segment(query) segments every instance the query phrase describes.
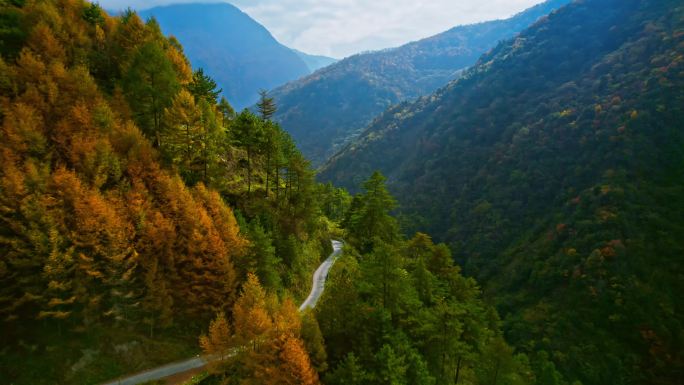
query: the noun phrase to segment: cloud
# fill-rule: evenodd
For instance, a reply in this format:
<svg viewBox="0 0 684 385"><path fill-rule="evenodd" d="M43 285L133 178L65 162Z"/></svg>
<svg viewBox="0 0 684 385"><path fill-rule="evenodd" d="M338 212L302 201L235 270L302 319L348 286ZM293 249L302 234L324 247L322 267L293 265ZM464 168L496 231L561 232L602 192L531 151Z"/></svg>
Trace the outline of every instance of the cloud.
<svg viewBox="0 0 684 385"><path fill-rule="evenodd" d="M507 17L542 1L540 0L234 0L230 2L262 24L283 44L309 53L326 55L341 58L361 51L388 48L433 35L458 25ZM100 0L101 4L108 9L120 9L130 6L135 9L143 9L158 5L194 1L190 0Z"/></svg>

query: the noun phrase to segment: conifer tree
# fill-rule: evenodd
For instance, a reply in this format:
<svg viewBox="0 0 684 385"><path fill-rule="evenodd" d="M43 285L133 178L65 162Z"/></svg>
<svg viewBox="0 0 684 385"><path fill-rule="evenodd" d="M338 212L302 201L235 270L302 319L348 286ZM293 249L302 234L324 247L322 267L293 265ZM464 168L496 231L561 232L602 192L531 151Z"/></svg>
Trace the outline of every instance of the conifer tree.
<svg viewBox="0 0 684 385"><path fill-rule="evenodd" d="M199 104L199 100L204 100L213 105L217 103L217 99L223 89L219 89L216 83L212 78L205 74L203 68L199 68L192 73L192 80L187 87L190 92L196 99Z"/></svg>
<svg viewBox="0 0 684 385"><path fill-rule="evenodd" d="M162 139L163 119L164 110L170 105L179 87L178 81L173 66L158 43L154 42L148 42L138 49L124 78L124 90L130 105L133 110L136 121L146 136L155 142L155 147L160 147Z"/></svg>
<svg viewBox="0 0 684 385"><path fill-rule="evenodd" d="M259 90L260 99L258 103L257 102L257 107L263 121L267 121L270 120L277 110L275 103L273 98L268 96L268 92L265 90Z"/></svg>
<svg viewBox="0 0 684 385"><path fill-rule="evenodd" d="M388 192L385 185L385 178L380 172L376 171L371 176L363 185L364 192L360 194L358 205L350 214L348 228L351 240L363 252L367 252L371 250L373 246L373 240L376 239L387 242L392 242L396 240L398 236L398 227L395 219L388 214L396 207L396 201Z"/></svg>
<svg viewBox="0 0 684 385"><path fill-rule="evenodd" d="M221 125L223 128L227 128L229 122L235 118L235 112L233 108L230 104L225 98L226 97L221 97L218 105L218 109L221 115Z"/></svg>

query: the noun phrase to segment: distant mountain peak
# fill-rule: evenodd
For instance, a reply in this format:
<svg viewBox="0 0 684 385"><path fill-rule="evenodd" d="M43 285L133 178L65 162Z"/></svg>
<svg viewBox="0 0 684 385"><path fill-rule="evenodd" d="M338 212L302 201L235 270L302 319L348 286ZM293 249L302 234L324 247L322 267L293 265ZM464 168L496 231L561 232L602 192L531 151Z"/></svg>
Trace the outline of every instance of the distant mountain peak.
<svg viewBox="0 0 684 385"><path fill-rule="evenodd" d="M188 3L174 4L150 8L139 12L142 18L154 16L159 23L164 33L175 36L184 47L186 53L194 68L203 68L207 74L214 78L223 90L223 94L236 109L240 110L253 104L258 98L258 91L262 89L271 89L311 73L309 66L299 55L277 41L267 29L238 8L228 3L212 2L208 3Z"/></svg>

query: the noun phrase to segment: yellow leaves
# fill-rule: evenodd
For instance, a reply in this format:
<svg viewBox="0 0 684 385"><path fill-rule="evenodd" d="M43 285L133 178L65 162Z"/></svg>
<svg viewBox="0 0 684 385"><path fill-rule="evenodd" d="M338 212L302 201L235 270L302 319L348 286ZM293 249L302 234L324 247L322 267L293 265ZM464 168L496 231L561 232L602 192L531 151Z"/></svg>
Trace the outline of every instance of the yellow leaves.
<svg viewBox="0 0 684 385"><path fill-rule="evenodd" d="M281 360L280 371L282 378L282 383L296 385L313 385L319 383L318 376L312 366L308 354L305 349L301 340L297 338L287 338L285 341L279 356Z"/></svg>
<svg viewBox="0 0 684 385"><path fill-rule="evenodd" d="M3 136L3 145L15 153L35 152L44 152L46 144L46 138L42 135L43 123L41 118L31 106L21 103L16 103L7 110L5 115L2 130Z"/></svg>
<svg viewBox="0 0 684 385"><path fill-rule="evenodd" d="M166 50L166 55L170 62L171 62L179 80L180 84L184 85L189 83L192 79L192 70L189 63L187 59L178 49L173 46L169 46Z"/></svg>
<svg viewBox="0 0 684 385"><path fill-rule="evenodd" d="M76 298L77 297L73 296L66 299L52 298L48 303L48 307L53 307L65 305L70 305L74 303L75 303Z"/></svg>
<svg viewBox="0 0 684 385"><path fill-rule="evenodd" d="M218 358L222 361L230 355L234 354L232 359L244 374L243 383L268 384L307 384L311 385L319 383L317 374L311 365L311 361L302 341L299 337L301 329L300 316L292 299L287 299L279 305L276 298L266 294L255 275L250 274L243 286L242 294L233 307L234 331L232 335L228 322L221 312L210 324L208 334L200 337L199 342L205 354ZM212 366L212 370L220 374L223 369L221 362L215 362Z"/></svg>
<svg viewBox="0 0 684 385"><path fill-rule="evenodd" d="M43 22L40 22L33 30L31 35L28 40L28 46L36 52L41 54L46 59L65 61L65 51L49 26Z"/></svg>
<svg viewBox="0 0 684 385"><path fill-rule="evenodd" d="M74 105L71 109L70 115L72 120L74 124L80 126L79 128L89 130L92 126L92 117L90 111L90 106L83 101L81 101Z"/></svg>
<svg viewBox="0 0 684 385"><path fill-rule="evenodd" d="M228 254L232 257L241 256L245 254L248 245L248 241L240 235L240 230L232 210L224 203L217 191L213 190L208 190L204 185L200 184L194 188L193 193L195 199L199 201L210 217L222 241L226 247Z"/></svg>
<svg viewBox="0 0 684 385"><path fill-rule="evenodd" d="M219 312L214 320L211 321L208 335L202 335L199 339L200 346L205 354L212 356L218 355L221 360L228 355L234 346L229 323L222 312Z"/></svg>
<svg viewBox="0 0 684 385"><path fill-rule="evenodd" d="M104 256L115 255L125 251L128 247L132 233L132 229L129 223L122 218L119 212L119 202L108 200L97 191L86 188L73 171L60 168L53 173L51 184L53 194L61 201L64 218L64 227L71 229L73 240L81 247L87 247L97 254Z"/></svg>
<svg viewBox="0 0 684 385"><path fill-rule="evenodd" d="M96 43L100 46L104 46L106 39L105 33L101 26L96 24L95 29L95 39Z"/></svg>
<svg viewBox="0 0 684 385"><path fill-rule="evenodd" d="M294 337L298 337L301 329L301 318L297 307L291 298L287 297L283 302L274 317L274 323L276 331L280 334L283 334Z"/></svg>
<svg viewBox="0 0 684 385"><path fill-rule="evenodd" d="M611 210L607 208L602 208L597 211L597 215L601 222L604 222L617 218L617 214L615 213Z"/></svg>
<svg viewBox="0 0 684 385"><path fill-rule="evenodd" d="M561 111L559 115L561 117L566 117L570 116L574 113L573 109L568 109Z"/></svg>
<svg viewBox="0 0 684 385"><path fill-rule="evenodd" d="M17 60L17 75L20 81L26 83L30 83L38 79L42 78L46 70L46 66L42 60L31 51L27 49L23 49L20 54Z"/></svg>
<svg viewBox="0 0 684 385"><path fill-rule="evenodd" d="M73 312L67 311L40 311L37 318L40 319L48 318L61 319L66 319L70 317L72 313Z"/></svg>

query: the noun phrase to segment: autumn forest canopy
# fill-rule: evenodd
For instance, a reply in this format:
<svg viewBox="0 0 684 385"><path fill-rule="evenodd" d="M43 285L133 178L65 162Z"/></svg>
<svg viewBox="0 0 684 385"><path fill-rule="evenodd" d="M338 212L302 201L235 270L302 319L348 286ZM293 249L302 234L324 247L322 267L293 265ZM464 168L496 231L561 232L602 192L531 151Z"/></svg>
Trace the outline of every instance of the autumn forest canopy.
<svg viewBox="0 0 684 385"><path fill-rule="evenodd" d="M678 384L684 374L681 303L684 217L684 126L684 7L675 1L597 0L576 1L534 23L538 16L567 3L556 0L504 22L459 29L436 40L437 48L410 57L441 61L450 37L458 41L458 55L475 56L463 38L482 50L481 31L505 38L525 27L518 37L503 41L449 83L454 66L431 72L431 63L418 65L432 88L405 92L416 96L445 85L434 94L391 107L349 141L317 172L279 121L300 108L289 104L281 113L278 96L263 90L255 107L236 112L211 73L192 67L178 39L164 35L156 18L143 19L131 8L115 16L84 0L0 0L0 379L9 384L96 384L201 354L208 362L193 384L537 385ZM325 69L315 76L318 100L302 111L334 123L346 81L324 77ZM326 278L324 293L314 308L297 309L312 288L312 273L332 252L331 239L345 243ZM370 54L342 64L349 75L376 59ZM375 93L374 115L391 104ZM380 57L407 60L406 48ZM380 88L392 83L390 72Z"/></svg>

